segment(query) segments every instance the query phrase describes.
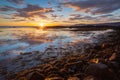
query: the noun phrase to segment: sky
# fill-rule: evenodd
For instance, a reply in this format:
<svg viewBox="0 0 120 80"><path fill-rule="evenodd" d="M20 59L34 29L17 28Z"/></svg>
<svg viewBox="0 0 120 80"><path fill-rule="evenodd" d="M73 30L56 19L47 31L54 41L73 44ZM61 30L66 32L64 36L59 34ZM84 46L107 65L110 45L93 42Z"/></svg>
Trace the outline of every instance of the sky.
<svg viewBox="0 0 120 80"><path fill-rule="evenodd" d="M44 24L44 26L52 26L67 25L84 24L92 24L116 22L120 22L120 0L0 0L0 26L39 26Z"/></svg>

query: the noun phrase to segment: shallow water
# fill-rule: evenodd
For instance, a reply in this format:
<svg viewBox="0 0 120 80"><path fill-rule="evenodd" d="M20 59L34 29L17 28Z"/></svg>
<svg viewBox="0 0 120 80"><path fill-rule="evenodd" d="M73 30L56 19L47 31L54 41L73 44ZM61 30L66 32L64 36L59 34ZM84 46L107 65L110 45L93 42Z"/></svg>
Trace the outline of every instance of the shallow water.
<svg viewBox="0 0 120 80"><path fill-rule="evenodd" d="M47 30L49 29L44 30L33 28L0 28L0 60L6 58L6 57L2 55L6 54L10 56L7 56L7 58L13 56L11 57L18 55L19 55L20 52L25 52L38 51L42 51L42 52L46 50L46 48L51 47L51 46L55 48L63 47L67 48L68 43L69 44L72 45L78 43L94 43L98 41L97 39L92 39L94 38L92 37L96 38L98 35L107 33L108 32L112 31L111 29L98 31L80 31L74 32L76 31L72 31L69 29L53 29Z"/></svg>

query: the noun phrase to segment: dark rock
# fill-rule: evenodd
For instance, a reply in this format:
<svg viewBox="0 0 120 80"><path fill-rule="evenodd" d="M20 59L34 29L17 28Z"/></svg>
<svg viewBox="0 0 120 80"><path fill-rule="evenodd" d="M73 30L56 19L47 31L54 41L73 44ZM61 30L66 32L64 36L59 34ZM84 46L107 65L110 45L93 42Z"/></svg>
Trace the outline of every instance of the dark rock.
<svg viewBox="0 0 120 80"><path fill-rule="evenodd" d="M86 77L82 80L98 80L100 79L96 79L93 75L92 77L91 75Z"/></svg>
<svg viewBox="0 0 120 80"><path fill-rule="evenodd" d="M80 80L83 80L86 75L87 74L81 73L77 73L72 76L80 78Z"/></svg>
<svg viewBox="0 0 120 80"><path fill-rule="evenodd" d="M69 74L67 70L68 69L62 68L64 69L60 69L60 74L64 77L65 77Z"/></svg>
<svg viewBox="0 0 120 80"><path fill-rule="evenodd" d="M50 67L46 69L45 72L47 74L58 73L58 68L56 67Z"/></svg>
<svg viewBox="0 0 120 80"><path fill-rule="evenodd" d="M76 77L70 77L66 80L80 80L80 78Z"/></svg>
<svg viewBox="0 0 120 80"><path fill-rule="evenodd" d="M107 63L108 67L112 69L115 73L118 73L118 71L120 68L119 64L118 63L114 61L111 61Z"/></svg>
<svg viewBox="0 0 120 80"><path fill-rule="evenodd" d="M45 78L45 80L64 80L64 78L60 77L53 77L49 78Z"/></svg>
<svg viewBox="0 0 120 80"><path fill-rule="evenodd" d="M115 56L116 57L112 60L118 62L119 64L120 60L120 53L116 53Z"/></svg>
<svg viewBox="0 0 120 80"><path fill-rule="evenodd" d="M98 80L98 79L101 80L117 80L114 73L108 69L110 68L107 67L107 65L100 63L102 64L98 63L100 64L90 64L87 69L86 72L87 75L91 75L96 77L97 79Z"/></svg>
<svg viewBox="0 0 120 80"><path fill-rule="evenodd" d="M20 77L19 79L14 79L17 80L28 80L28 79L24 77Z"/></svg>
<svg viewBox="0 0 120 80"><path fill-rule="evenodd" d="M29 78L27 79L32 80L44 80L45 79L43 75L37 72L32 72L34 73L29 74Z"/></svg>
<svg viewBox="0 0 120 80"><path fill-rule="evenodd" d="M73 72L81 71L82 69L83 64L82 61L76 61L78 62L67 63L64 67L68 69L68 71Z"/></svg>

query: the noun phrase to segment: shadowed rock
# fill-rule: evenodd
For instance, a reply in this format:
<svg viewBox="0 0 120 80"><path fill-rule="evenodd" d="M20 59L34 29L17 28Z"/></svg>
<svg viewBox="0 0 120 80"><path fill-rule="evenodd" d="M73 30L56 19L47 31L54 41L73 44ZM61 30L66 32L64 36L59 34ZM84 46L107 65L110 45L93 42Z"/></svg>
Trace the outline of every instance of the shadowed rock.
<svg viewBox="0 0 120 80"><path fill-rule="evenodd" d="M90 64L87 69L86 72L87 75L92 75L96 77L97 79L98 80L117 80L114 73L108 69L110 68L107 67L107 65L100 63L98 64Z"/></svg>

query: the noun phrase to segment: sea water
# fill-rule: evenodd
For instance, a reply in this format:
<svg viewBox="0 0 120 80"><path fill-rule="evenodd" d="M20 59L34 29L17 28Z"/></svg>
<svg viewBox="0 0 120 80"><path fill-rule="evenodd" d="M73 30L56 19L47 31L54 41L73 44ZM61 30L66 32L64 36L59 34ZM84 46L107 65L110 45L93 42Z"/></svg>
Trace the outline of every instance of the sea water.
<svg viewBox="0 0 120 80"><path fill-rule="evenodd" d="M17 28L17 27L15 28L0 28L0 60L11 57L15 57L16 56L20 54L18 53L25 52L39 51L44 52L48 47L61 48L61 47L67 49L68 45L72 45L71 46L78 43L96 43L98 42L97 37L98 35L105 34L105 33L113 31L112 29L103 30L91 31L82 31L78 30L80 31L75 31L70 28L50 29L44 29L30 28L26 27L28 28L19 28L21 27Z"/></svg>

